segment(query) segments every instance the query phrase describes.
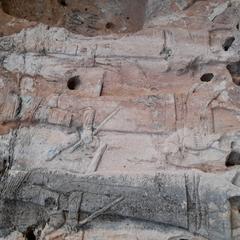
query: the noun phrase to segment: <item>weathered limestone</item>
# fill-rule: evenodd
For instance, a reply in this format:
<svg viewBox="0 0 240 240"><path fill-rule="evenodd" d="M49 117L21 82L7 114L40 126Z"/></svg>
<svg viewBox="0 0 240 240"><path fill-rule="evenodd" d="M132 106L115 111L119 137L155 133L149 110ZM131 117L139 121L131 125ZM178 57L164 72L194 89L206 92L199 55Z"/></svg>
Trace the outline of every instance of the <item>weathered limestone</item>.
<svg viewBox="0 0 240 240"><path fill-rule="evenodd" d="M123 198L110 208L112 210L107 209L107 214L112 214L163 223L165 223L187 229L191 232L200 234L210 239L231 239L232 230L230 218L231 207L230 200L234 198L239 198L239 187L234 185L227 179L235 177L235 173L230 174L233 176L220 176L193 171L180 171L176 173L166 171L157 173L156 175L121 175L117 174L110 176L96 174L88 175L72 175L66 173L48 172L41 170L32 170L28 172L22 172L16 171L10 172L6 182L2 182L2 194L3 204L7 209L9 201L18 199L18 201L35 204L42 208L42 213L39 215L44 219L32 219L32 225L37 224L37 221L46 221L47 216L44 216L46 209L52 203L52 209L67 210L67 224L74 224L77 228L78 219L77 215L82 216L81 212L93 213L119 197ZM24 224L18 223L17 229L24 229ZM56 229L64 224L60 220L60 224L55 224ZM59 222L59 217L54 220Z"/></svg>
<svg viewBox="0 0 240 240"><path fill-rule="evenodd" d="M0 19L0 239L49 239L80 239L87 240L100 239L177 240L184 239L191 240L208 239L236 240L240 238L240 171L239 95L240 71L240 37L239 26L240 6L238 1L215 0L211 1L170 0L112 1L56 1L35 1L1 0Z"/></svg>

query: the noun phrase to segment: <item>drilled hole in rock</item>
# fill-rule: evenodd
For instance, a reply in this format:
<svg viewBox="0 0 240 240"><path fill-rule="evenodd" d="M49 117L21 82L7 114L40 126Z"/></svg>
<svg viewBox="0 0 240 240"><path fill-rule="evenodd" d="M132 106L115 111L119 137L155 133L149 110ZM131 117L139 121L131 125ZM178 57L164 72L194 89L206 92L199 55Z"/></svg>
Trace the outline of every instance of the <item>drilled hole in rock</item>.
<svg viewBox="0 0 240 240"><path fill-rule="evenodd" d="M26 240L36 240L36 237L32 228L28 228L30 229L27 229L26 234L25 233Z"/></svg>
<svg viewBox="0 0 240 240"><path fill-rule="evenodd" d="M211 81L214 76L213 73L206 73L202 75L200 79L202 82L207 82Z"/></svg>
<svg viewBox="0 0 240 240"><path fill-rule="evenodd" d="M88 8L85 8L85 11L88 11Z"/></svg>
<svg viewBox="0 0 240 240"><path fill-rule="evenodd" d="M67 4L65 0L58 0L59 3L63 6L67 6Z"/></svg>
<svg viewBox="0 0 240 240"><path fill-rule="evenodd" d="M239 30L239 22L236 26L236 29Z"/></svg>
<svg viewBox="0 0 240 240"><path fill-rule="evenodd" d="M234 166L236 165L240 165L240 153L236 151L231 151L229 155L227 157L225 165L228 167Z"/></svg>
<svg viewBox="0 0 240 240"><path fill-rule="evenodd" d="M231 75L233 83L234 83L238 86L240 86L240 61L238 62L234 62L227 65L226 67Z"/></svg>
<svg viewBox="0 0 240 240"><path fill-rule="evenodd" d="M71 78L70 78L67 83L67 85L68 89L73 90L75 90L79 88L81 81L80 83L80 79L79 76L75 76Z"/></svg>
<svg viewBox="0 0 240 240"><path fill-rule="evenodd" d="M225 51L229 51L228 50L232 45L235 40L235 38L234 37L230 37L226 39L223 45L224 46L222 46Z"/></svg>
<svg viewBox="0 0 240 240"><path fill-rule="evenodd" d="M105 27L106 29L110 29L114 28L114 24L110 22L106 23Z"/></svg>

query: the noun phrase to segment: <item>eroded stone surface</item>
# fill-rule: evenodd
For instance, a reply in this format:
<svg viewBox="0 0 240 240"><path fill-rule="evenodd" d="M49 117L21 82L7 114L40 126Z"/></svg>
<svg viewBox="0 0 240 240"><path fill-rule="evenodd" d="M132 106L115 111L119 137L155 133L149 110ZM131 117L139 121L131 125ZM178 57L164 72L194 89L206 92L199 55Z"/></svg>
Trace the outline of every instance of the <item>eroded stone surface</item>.
<svg viewBox="0 0 240 240"><path fill-rule="evenodd" d="M221 240L239 239L240 214L239 168L240 160L239 107L240 56L239 1L209 1L154 1L32 1L2 1L0 35L0 174L1 178L0 235L3 239L134 239L217 239Z"/></svg>

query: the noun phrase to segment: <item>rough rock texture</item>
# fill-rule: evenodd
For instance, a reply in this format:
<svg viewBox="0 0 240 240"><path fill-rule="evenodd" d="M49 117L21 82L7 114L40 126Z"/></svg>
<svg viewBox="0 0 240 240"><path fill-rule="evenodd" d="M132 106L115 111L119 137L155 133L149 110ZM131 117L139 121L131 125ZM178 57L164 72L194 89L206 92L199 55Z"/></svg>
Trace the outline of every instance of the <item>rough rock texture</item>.
<svg viewBox="0 0 240 240"><path fill-rule="evenodd" d="M125 239L148 240L203 240L240 240L240 103L240 33L239 29L240 15L240 1L154 0L93 0L89 1L81 0L33 0L1 0L0 23L0 238L5 239L88 240Z"/></svg>

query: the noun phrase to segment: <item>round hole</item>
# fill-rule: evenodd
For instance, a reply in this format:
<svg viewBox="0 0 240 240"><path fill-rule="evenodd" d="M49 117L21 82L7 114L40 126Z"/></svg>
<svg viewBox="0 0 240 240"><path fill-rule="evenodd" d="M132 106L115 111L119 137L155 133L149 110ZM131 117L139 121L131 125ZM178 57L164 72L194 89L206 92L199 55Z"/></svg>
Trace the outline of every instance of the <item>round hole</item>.
<svg viewBox="0 0 240 240"><path fill-rule="evenodd" d="M213 73L206 73L202 75L200 79L202 82L207 82L211 81L214 76Z"/></svg>
<svg viewBox="0 0 240 240"><path fill-rule="evenodd" d="M131 18L127 17L126 19L129 20Z"/></svg>
<svg viewBox="0 0 240 240"><path fill-rule="evenodd" d="M228 51L229 49L232 45L235 40L235 37L230 37L226 39L223 45L224 46L222 46L225 51Z"/></svg>
<svg viewBox="0 0 240 240"><path fill-rule="evenodd" d="M239 23L237 23L236 28L238 31L239 29Z"/></svg>
<svg viewBox="0 0 240 240"><path fill-rule="evenodd" d="M73 90L75 90L79 88L81 81L80 83L80 79L79 76L76 76L72 77L68 80L67 85L68 89Z"/></svg>
<svg viewBox="0 0 240 240"><path fill-rule="evenodd" d="M106 29L112 29L114 26L114 24L110 22L108 22L107 24L106 22L106 26L105 24Z"/></svg>
<svg viewBox="0 0 240 240"><path fill-rule="evenodd" d="M66 0L58 0L59 4L63 6L67 6Z"/></svg>
<svg viewBox="0 0 240 240"><path fill-rule="evenodd" d="M85 11L88 11L88 8L85 8Z"/></svg>

